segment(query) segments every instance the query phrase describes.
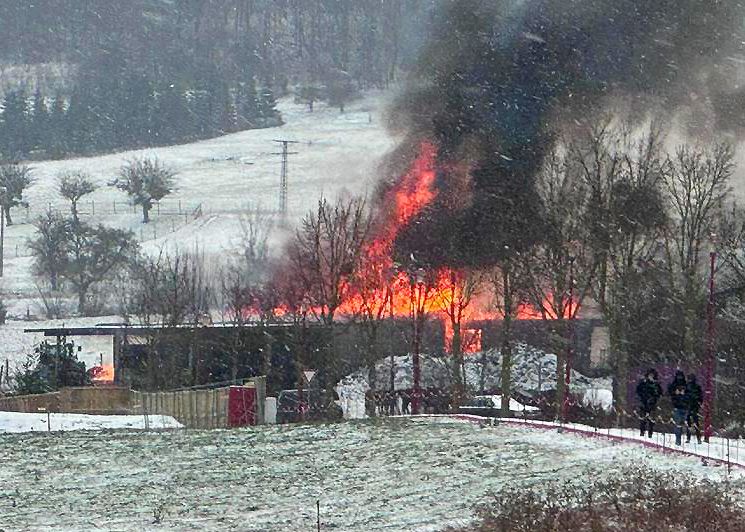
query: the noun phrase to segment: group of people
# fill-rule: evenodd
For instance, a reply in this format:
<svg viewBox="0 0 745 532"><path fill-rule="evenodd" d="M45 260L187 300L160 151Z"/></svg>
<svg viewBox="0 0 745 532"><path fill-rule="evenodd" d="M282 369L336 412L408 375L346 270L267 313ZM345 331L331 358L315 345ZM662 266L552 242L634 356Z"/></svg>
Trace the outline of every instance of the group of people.
<svg viewBox="0 0 745 532"><path fill-rule="evenodd" d="M682 371L677 371L674 378L668 386L667 391L672 403L672 415L675 427L676 445L682 445L682 432L684 425L686 429L686 443L691 441L691 429L694 430L698 443L701 443L700 418L699 413L703 398L701 386L697 383L695 374L691 374L686 377ZM637 386L636 391L639 401L640 433L643 437L646 431L649 437L653 436L654 421L653 416L659 400L663 396L663 391L658 379L658 375L655 369L649 369Z"/></svg>

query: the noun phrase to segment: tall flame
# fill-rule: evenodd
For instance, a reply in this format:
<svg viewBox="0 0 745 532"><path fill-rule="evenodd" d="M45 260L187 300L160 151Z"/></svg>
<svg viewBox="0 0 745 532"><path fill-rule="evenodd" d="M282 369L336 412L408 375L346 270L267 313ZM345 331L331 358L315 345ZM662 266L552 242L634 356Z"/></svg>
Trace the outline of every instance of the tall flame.
<svg viewBox="0 0 745 532"><path fill-rule="evenodd" d="M472 294L465 287L465 272L444 267L432 272L401 270L393 262L393 246L400 231L438 196L435 186L437 150L433 143L423 142L409 170L384 194L374 230L374 236L363 250L361 263L345 283L344 300L336 312L341 316L367 312L378 317L411 317L417 312L438 317L444 324L446 351L451 352L453 347L454 323L466 327L470 322L502 318L483 289ZM481 351L482 333L480 329L465 329L461 330L461 352L466 353ZM543 313L525 304L520 304L515 315L517 319L541 319L550 305L544 305ZM549 313L547 317L556 318Z"/></svg>

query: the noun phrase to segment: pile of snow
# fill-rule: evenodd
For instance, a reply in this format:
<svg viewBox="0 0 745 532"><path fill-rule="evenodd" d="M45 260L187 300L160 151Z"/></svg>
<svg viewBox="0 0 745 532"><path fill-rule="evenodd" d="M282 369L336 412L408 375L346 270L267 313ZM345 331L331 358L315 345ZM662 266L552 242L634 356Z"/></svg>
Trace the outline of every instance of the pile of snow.
<svg viewBox="0 0 745 532"><path fill-rule="evenodd" d="M513 412L535 411L539 411L539 408L521 403L513 398L510 398L509 403L509 410ZM498 395L480 395L474 397L474 401L478 401L483 398L491 401L491 405L495 408L500 408L502 400L502 395L496 394ZM465 406L469 406L467 403Z"/></svg>
<svg viewBox="0 0 745 532"><path fill-rule="evenodd" d="M613 405L613 394L611 389L603 389L593 388L584 390L581 399L582 404L589 407L606 410L607 411L611 409Z"/></svg>
<svg viewBox="0 0 745 532"><path fill-rule="evenodd" d="M366 417L365 402L365 398L366 392L370 389L366 380L362 379L357 379L351 376L348 376L341 380L334 389L339 397L338 403L342 410L344 419L362 419Z"/></svg>
<svg viewBox="0 0 745 532"><path fill-rule="evenodd" d="M63 413L38 413L4 412L0 413L0 433L40 432L51 431L101 430L124 429L167 429L182 428L181 424L172 417L161 415L151 415L147 416L135 415L94 415Z"/></svg>

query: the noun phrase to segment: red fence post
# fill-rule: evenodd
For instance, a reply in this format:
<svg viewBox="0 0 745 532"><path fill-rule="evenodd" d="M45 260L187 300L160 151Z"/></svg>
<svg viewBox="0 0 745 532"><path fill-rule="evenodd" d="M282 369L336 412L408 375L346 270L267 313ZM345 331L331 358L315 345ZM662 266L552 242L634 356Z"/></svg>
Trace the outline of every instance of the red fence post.
<svg viewBox="0 0 745 532"><path fill-rule="evenodd" d="M228 406L228 427L242 427L252 425L256 425L256 388L247 386L231 386L229 389Z"/></svg>

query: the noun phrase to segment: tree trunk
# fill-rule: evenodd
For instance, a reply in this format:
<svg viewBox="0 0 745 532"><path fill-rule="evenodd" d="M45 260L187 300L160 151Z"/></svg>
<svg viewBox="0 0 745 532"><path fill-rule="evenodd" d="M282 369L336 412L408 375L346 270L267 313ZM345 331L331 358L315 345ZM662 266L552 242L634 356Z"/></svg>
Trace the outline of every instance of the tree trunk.
<svg viewBox="0 0 745 532"><path fill-rule="evenodd" d="M10 210L9 206L7 206L2 210L4 210L6 219L6 225L9 226L13 225L13 222L11 217Z"/></svg>
<svg viewBox="0 0 745 532"><path fill-rule="evenodd" d="M143 223L147 224L150 220L149 216L149 212L152 206L148 203L144 203L142 206L143 216Z"/></svg>
<svg viewBox="0 0 745 532"><path fill-rule="evenodd" d="M451 322L453 333L451 344L451 353L453 369L453 396L452 401L453 407L457 409L460 404L465 391L464 385L465 377L461 371L463 364L461 329L461 323L453 319Z"/></svg>
<svg viewBox="0 0 745 532"><path fill-rule="evenodd" d="M79 223L79 220L77 208L77 203L78 202L75 201L71 202L71 211L72 217L75 223Z"/></svg>
<svg viewBox="0 0 745 532"><path fill-rule="evenodd" d="M238 335L241 333L237 332L234 340L233 345L231 360L231 380L234 381L237 379L238 369L238 358L240 342Z"/></svg>
<svg viewBox="0 0 745 532"><path fill-rule="evenodd" d="M86 316L86 307L87 291L82 289L78 289L78 312L80 316Z"/></svg>
<svg viewBox="0 0 745 532"><path fill-rule="evenodd" d="M511 340L511 323L512 319L509 314L505 314L503 325L503 336L501 352L501 391L502 395L501 408L501 413L502 417L510 417L510 412L509 405L511 394L511 367L512 363Z"/></svg>
<svg viewBox="0 0 745 532"><path fill-rule="evenodd" d="M270 384L273 385L272 370L273 342L273 337L270 333L265 333L265 343L262 364L262 372L266 378L266 382L267 390L270 390Z"/></svg>
<svg viewBox="0 0 745 532"><path fill-rule="evenodd" d="M501 357L501 391L502 395L501 406L501 417L510 417L509 405L511 394L511 367L512 363L511 356L511 332L513 304L512 299L510 273L508 268L502 268L503 284L503 323Z"/></svg>
<svg viewBox="0 0 745 532"><path fill-rule="evenodd" d="M563 407L566 396L566 388L565 384L566 370L566 347L562 341L557 341L555 352L557 357L556 376L556 396L555 400L556 414L557 419L562 419ZM566 337L565 330L565 323L562 316L556 320L557 328L562 339Z"/></svg>

